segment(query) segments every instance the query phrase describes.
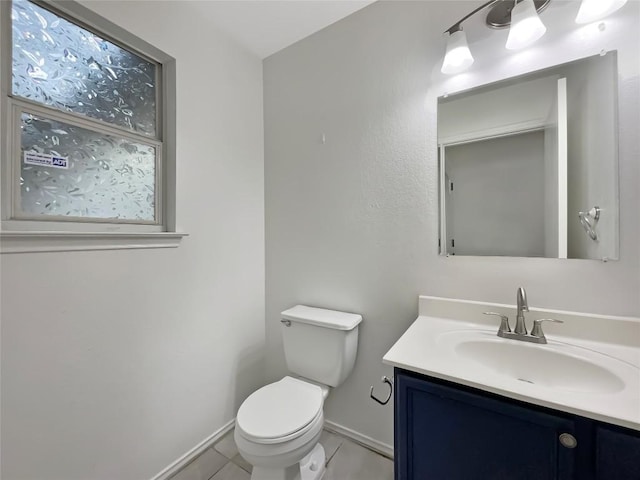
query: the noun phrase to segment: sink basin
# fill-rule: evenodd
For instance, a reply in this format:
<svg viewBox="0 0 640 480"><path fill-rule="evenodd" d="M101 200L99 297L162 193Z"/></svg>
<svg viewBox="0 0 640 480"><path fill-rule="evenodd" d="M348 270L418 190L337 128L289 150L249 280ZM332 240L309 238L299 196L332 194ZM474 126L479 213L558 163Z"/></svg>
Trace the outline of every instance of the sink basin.
<svg viewBox="0 0 640 480"><path fill-rule="evenodd" d="M622 391L625 387L624 377L629 379L629 375L640 375L640 370L630 364L606 355L584 348L560 342L551 342L546 345L531 344L513 340L499 338L494 334L482 331L459 331L442 334L440 343L452 351L460 361L470 362L470 366L482 368L496 374L513 380L551 389L579 393L600 393L609 394Z"/></svg>
<svg viewBox="0 0 640 480"><path fill-rule="evenodd" d="M640 431L640 318L610 316L543 309L530 309L529 322L534 318L556 318L564 321L564 326L548 325L547 344L535 344L497 336L498 325L481 313L491 311L513 316L514 306L466 300L435 297L420 297L419 316L384 356L383 362L394 367L517 400L633 429Z"/></svg>

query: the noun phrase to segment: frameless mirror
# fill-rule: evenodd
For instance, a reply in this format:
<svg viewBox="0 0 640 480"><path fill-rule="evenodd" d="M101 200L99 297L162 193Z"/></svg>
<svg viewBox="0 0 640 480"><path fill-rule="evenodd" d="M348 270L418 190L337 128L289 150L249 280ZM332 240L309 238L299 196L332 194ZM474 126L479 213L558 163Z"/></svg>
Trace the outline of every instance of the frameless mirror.
<svg viewBox="0 0 640 480"><path fill-rule="evenodd" d="M478 255L593 259L605 260L618 258L618 206L617 60L616 51L603 55L590 57L502 81L438 99L438 134L440 201L440 253L444 255Z"/></svg>

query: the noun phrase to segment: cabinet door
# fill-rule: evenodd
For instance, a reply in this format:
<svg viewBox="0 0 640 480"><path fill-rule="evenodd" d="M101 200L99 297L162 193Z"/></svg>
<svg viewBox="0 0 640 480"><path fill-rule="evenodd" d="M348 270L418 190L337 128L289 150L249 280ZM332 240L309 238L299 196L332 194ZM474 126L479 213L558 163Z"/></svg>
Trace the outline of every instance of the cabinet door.
<svg viewBox="0 0 640 480"><path fill-rule="evenodd" d="M396 462L396 480L566 480L574 478L574 467L577 448L566 448L560 444L559 435L563 433L575 434L575 426L572 420L516 405L481 394L417 378L396 372L396 430L395 434Z"/></svg>
<svg viewBox="0 0 640 480"><path fill-rule="evenodd" d="M596 480L640 480L640 433L617 429L614 427L606 427L598 425L596 428Z"/></svg>

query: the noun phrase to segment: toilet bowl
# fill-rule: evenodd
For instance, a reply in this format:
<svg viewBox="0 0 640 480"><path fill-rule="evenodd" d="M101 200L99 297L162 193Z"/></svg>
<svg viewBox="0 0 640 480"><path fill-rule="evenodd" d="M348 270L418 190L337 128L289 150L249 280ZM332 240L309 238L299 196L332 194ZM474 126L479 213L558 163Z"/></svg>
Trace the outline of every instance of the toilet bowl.
<svg viewBox="0 0 640 480"><path fill-rule="evenodd" d="M258 390L245 400L238 412L234 437L240 454L253 465L252 480L317 480L322 477L325 467L325 457L323 449L319 442L324 422L323 405L329 389L302 380L287 376L279 381L268 385Z"/></svg>
<svg viewBox="0 0 640 480"><path fill-rule="evenodd" d="M359 315L299 305L283 312L281 322L285 355L289 371L297 376L286 376L280 380L260 388L245 400L238 411L234 436L239 453L253 466L251 480L320 480L325 471L325 452L319 442L324 422L323 405L331 387L341 385L353 369L357 349L358 325L363 318Z"/></svg>

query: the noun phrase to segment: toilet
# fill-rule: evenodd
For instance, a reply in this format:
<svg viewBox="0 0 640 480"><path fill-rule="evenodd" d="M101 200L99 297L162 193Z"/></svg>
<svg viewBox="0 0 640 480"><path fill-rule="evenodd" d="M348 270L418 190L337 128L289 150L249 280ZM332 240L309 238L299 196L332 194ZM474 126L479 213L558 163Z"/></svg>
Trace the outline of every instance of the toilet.
<svg viewBox="0 0 640 480"><path fill-rule="evenodd" d="M360 315L306 306L298 305L281 313L281 328L287 367L290 374L257 390L242 403L237 414L234 437L239 452L253 467L251 480L319 480L325 472L325 452L319 441L324 422L323 405L331 388L341 385L353 369L357 352L358 326L362 319Z"/></svg>

